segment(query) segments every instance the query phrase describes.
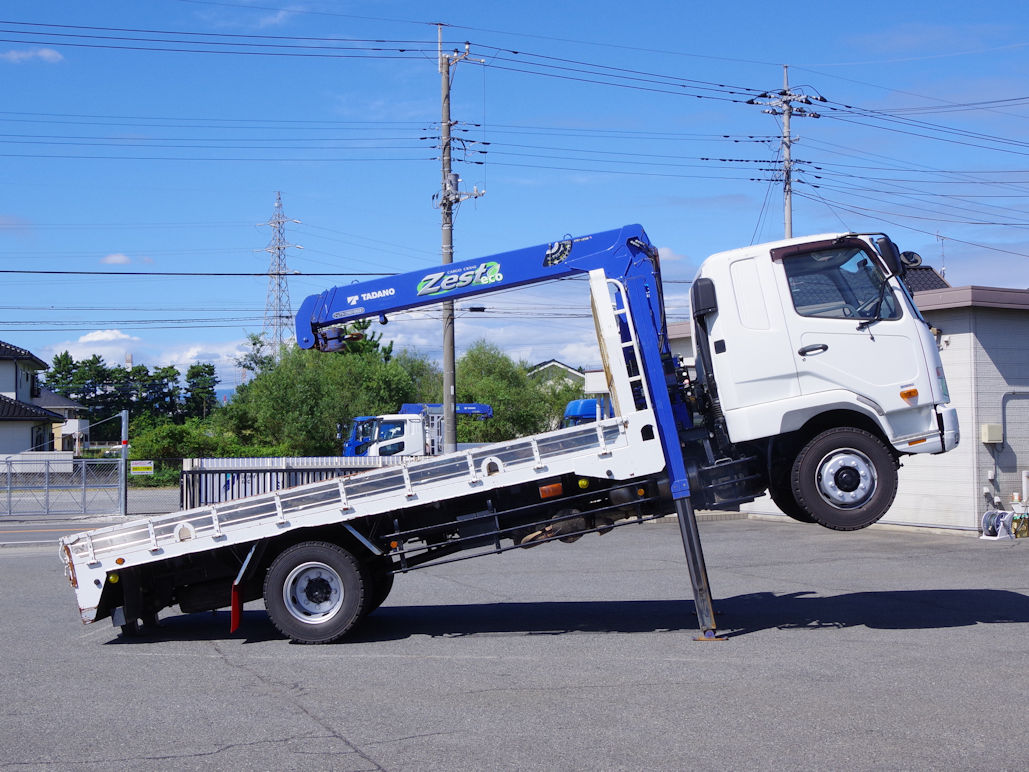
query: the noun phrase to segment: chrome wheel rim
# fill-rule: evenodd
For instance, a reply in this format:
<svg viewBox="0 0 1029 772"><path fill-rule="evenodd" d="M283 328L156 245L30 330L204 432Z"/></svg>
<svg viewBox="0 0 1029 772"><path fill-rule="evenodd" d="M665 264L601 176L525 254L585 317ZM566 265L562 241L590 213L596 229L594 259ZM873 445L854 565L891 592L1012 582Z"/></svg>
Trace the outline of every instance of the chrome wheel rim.
<svg viewBox="0 0 1029 772"><path fill-rule="evenodd" d="M295 619L308 624L318 624L330 618L339 611L344 599L344 592L342 579L335 569L322 562L310 561L295 567L288 575L283 585L282 595L285 607Z"/></svg>
<svg viewBox="0 0 1029 772"><path fill-rule="evenodd" d="M828 454L819 462L817 470L817 486L819 493L825 501L839 508L849 509L861 506L869 500L876 490L877 478L875 466L865 454L853 449L840 449Z"/></svg>

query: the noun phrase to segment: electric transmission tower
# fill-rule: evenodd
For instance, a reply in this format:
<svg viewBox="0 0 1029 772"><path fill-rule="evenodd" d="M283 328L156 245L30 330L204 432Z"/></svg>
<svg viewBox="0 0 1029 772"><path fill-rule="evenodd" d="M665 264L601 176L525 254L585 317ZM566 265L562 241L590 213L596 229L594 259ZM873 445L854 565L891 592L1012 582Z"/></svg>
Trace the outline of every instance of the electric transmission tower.
<svg viewBox="0 0 1029 772"><path fill-rule="evenodd" d="M763 112L776 116L782 116L782 137L781 144L783 161L782 166L784 201L784 234L786 238L792 238L792 207L793 161L791 151L793 143L799 139L791 135L791 117L820 118L819 114L805 109L803 105L810 104L812 100L826 102L825 98L820 96L810 96L790 89L788 78L788 66L783 65L783 89L777 92L767 92L747 101L747 104L765 105Z"/></svg>
<svg viewBox="0 0 1029 772"><path fill-rule="evenodd" d="M263 334L271 346L273 356L278 362L283 349L293 337L293 317L289 296L287 281L286 249L291 247L302 248L298 245L288 243L285 236L285 223L290 222L299 224L299 220L291 220L286 218L282 210L281 193L276 191L275 209L272 216L268 222L264 223L273 229L273 236L267 247L263 250L271 255L268 273L269 278L264 316Z"/></svg>

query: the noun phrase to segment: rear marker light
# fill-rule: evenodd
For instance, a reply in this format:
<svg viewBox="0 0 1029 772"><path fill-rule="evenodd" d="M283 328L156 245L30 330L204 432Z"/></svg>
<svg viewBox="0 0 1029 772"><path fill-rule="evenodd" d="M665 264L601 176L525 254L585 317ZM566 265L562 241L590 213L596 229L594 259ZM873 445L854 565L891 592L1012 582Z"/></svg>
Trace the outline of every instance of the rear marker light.
<svg viewBox="0 0 1029 772"><path fill-rule="evenodd" d="M563 492L563 487L561 483L555 483L553 484L545 485L539 487L539 492L542 499L561 496Z"/></svg>

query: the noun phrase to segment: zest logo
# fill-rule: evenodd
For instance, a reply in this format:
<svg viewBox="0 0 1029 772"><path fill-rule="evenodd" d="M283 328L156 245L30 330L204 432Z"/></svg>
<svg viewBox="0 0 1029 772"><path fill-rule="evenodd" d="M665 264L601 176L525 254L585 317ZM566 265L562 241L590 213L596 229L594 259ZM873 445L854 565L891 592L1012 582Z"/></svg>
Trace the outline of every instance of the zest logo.
<svg viewBox="0 0 1029 772"><path fill-rule="evenodd" d="M503 281L503 275L500 270L500 263L489 261L480 264L476 267L459 273L435 272L427 275L417 284L417 296L445 294L450 291L470 286L487 285Z"/></svg>

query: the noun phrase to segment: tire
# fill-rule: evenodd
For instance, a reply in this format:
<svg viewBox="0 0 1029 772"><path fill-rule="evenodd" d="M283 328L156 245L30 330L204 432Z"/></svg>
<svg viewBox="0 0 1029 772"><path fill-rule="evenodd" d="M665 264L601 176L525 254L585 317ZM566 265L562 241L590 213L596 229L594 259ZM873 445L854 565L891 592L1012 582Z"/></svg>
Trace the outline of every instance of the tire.
<svg viewBox="0 0 1029 772"><path fill-rule="evenodd" d="M389 595L394 583L394 576L390 571L392 567L392 562L389 558L381 557L368 562L368 572L371 579L371 590L368 594L367 608L364 613L368 614L379 608Z"/></svg>
<svg viewBox="0 0 1029 772"><path fill-rule="evenodd" d="M794 462L791 475L791 489L798 505L822 526L836 530L854 530L866 527L879 520L888 510L896 495L898 485L897 462L893 454L879 438L866 431L850 427L837 427L818 434L803 447Z"/></svg>
<svg viewBox="0 0 1029 772"><path fill-rule="evenodd" d="M813 516L801 507L793 493L788 475L786 479L769 480L768 490L769 496L777 507L786 515L799 522L811 524L816 522Z"/></svg>
<svg viewBox="0 0 1029 772"><path fill-rule="evenodd" d="M281 633L297 643L320 644L336 641L352 629L365 613L371 586L367 571L346 549L328 542L305 542L288 548L274 559L266 574L263 591L266 609L273 624Z"/></svg>

